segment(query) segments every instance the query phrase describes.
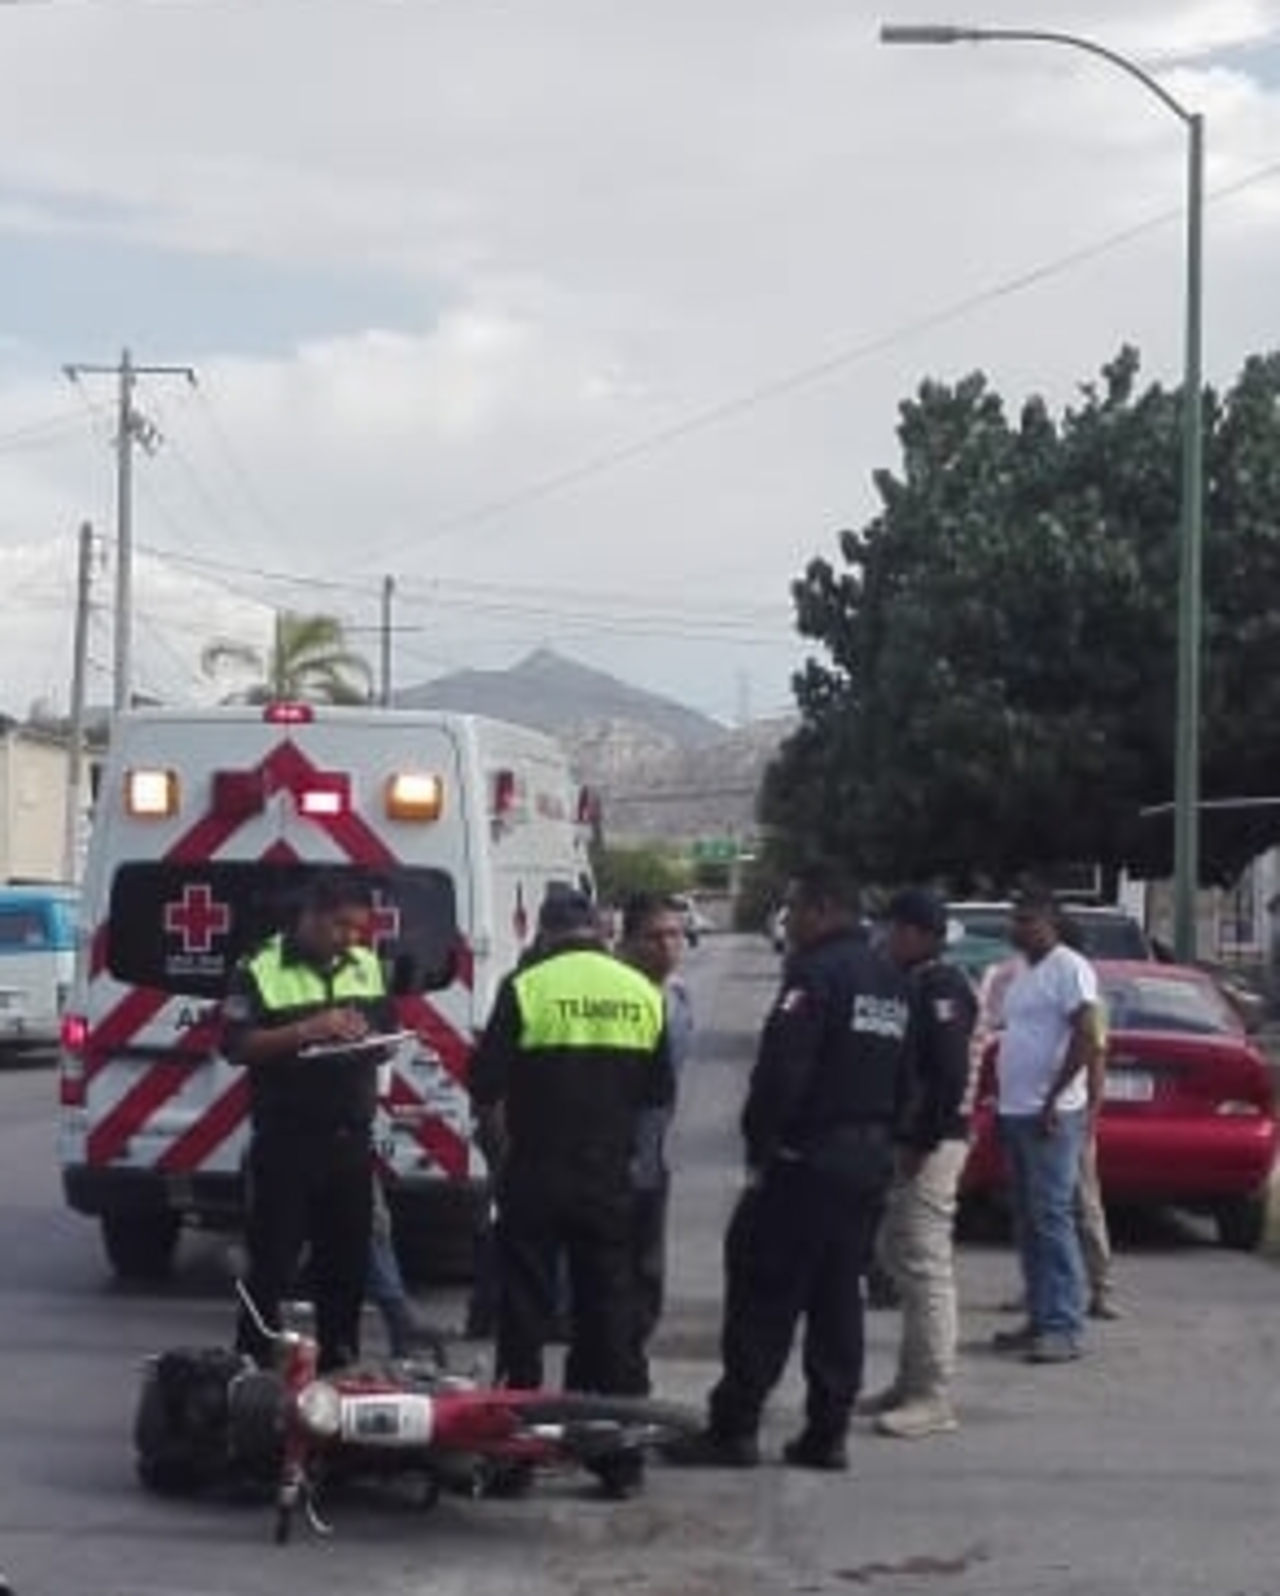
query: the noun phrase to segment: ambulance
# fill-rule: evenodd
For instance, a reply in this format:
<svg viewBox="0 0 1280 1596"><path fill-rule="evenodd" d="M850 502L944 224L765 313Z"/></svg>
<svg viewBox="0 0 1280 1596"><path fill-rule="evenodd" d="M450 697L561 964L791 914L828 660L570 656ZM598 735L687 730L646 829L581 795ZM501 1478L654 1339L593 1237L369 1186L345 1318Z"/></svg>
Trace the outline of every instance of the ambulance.
<svg viewBox="0 0 1280 1596"><path fill-rule="evenodd" d="M68 1206L98 1220L107 1261L121 1279L156 1279L169 1272L183 1226L232 1229L240 1224L248 1102L246 1073L220 1055L219 1007L236 960L291 920L308 879L317 871L352 871L369 885L376 905L371 932L408 1039L384 1072L373 1149L386 1175L398 1233L415 1273L464 1274L484 1167L473 1141L466 1082L469 1053L503 976L518 962L548 889L591 890L587 843L592 797L574 786L564 751L541 732L458 714L274 703L194 712L142 710L118 716L100 784L85 869L75 973L61 1031L59 1157Z"/></svg>

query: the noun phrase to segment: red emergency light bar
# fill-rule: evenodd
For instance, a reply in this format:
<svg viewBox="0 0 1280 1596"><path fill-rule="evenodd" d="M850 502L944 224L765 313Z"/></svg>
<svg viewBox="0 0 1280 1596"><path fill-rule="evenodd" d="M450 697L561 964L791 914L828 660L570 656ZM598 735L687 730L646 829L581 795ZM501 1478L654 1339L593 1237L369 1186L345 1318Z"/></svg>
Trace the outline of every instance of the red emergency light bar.
<svg viewBox="0 0 1280 1596"><path fill-rule="evenodd" d="M310 704L295 702L282 702L269 703L264 709L263 718L266 723L282 725L307 724L314 720L314 709Z"/></svg>

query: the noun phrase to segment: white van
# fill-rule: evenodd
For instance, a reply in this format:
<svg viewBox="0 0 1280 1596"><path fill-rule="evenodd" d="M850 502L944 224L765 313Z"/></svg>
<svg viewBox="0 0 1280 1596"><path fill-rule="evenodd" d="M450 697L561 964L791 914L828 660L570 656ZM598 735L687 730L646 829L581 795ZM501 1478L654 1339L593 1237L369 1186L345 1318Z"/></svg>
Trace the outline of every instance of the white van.
<svg viewBox="0 0 1280 1596"><path fill-rule="evenodd" d="M99 792L83 890L82 939L72 996L62 1027L60 1156L66 1200L73 1209L99 1218L108 1260L121 1277L153 1278L167 1272L183 1223L222 1227L239 1223L241 1167L247 1139L247 1081L219 1052L219 1004L235 961L290 919L308 877L321 868L357 871L376 893L375 934L404 1027L417 1035L399 1051L382 1095L375 1149L388 1175L392 1206L411 1267L434 1273L463 1272L469 1261L474 1201L485 1170L473 1143L465 1079L474 1035L487 1019L498 981L513 967L533 931L539 904L549 887L589 887L586 795L578 794L559 745L531 730L462 715L279 703L195 712L137 711L118 718Z"/></svg>
<svg viewBox="0 0 1280 1596"><path fill-rule="evenodd" d="M62 1012L69 992L74 970L78 895L73 887L60 886L0 884L0 1057L21 1051L51 1049L57 1045Z"/></svg>

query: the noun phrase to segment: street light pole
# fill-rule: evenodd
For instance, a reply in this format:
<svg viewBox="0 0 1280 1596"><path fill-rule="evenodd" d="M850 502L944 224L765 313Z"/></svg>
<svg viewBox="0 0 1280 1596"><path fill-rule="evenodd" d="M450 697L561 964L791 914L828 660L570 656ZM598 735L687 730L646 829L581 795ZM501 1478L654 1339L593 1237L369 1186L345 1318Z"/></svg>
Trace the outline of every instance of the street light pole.
<svg viewBox="0 0 1280 1596"><path fill-rule="evenodd" d="M1199 114L1189 116L1186 323L1183 435L1182 528L1180 553L1174 840L1175 882L1174 944L1177 956L1184 961L1195 958L1198 941L1197 895L1199 878L1202 585L1204 491L1203 382L1202 369L1204 122Z"/></svg>
<svg viewBox="0 0 1280 1596"><path fill-rule="evenodd" d="M1180 550L1177 632L1177 701L1175 727L1174 864L1174 942L1178 958L1193 959L1197 948L1197 898L1199 877L1200 739L1203 523L1204 519L1203 424L1203 232L1205 123L1202 115L1192 112L1136 62L1090 39L1061 31L931 25L884 25L879 33L883 44L928 46L996 42L1041 43L1068 47L1099 57L1138 81L1184 124L1188 133L1187 229Z"/></svg>

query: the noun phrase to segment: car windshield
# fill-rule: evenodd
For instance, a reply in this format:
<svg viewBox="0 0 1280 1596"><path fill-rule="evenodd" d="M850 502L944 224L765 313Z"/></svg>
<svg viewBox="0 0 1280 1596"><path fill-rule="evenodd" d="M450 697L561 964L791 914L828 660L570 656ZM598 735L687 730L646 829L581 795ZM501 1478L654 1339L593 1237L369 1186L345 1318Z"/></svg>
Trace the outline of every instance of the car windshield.
<svg viewBox="0 0 1280 1596"><path fill-rule="evenodd" d="M1139 923L1128 915L1091 912L1072 916L1080 930L1083 953L1094 959L1107 960L1147 960L1150 956L1150 947Z"/></svg>
<svg viewBox="0 0 1280 1596"><path fill-rule="evenodd" d="M0 949L8 951L26 951L45 948L49 941L45 916L39 908L0 908Z"/></svg>
<svg viewBox="0 0 1280 1596"><path fill-rule="evenodd" d="M1151 951L1139 921L1125 913L1073 908L1066 904L1064 911L1079 931L1081 950L1090 959L1122 961L1148 959ZM1011 907L1001 904L970 905L958 903L950 906L948 912L953 927L952 941L961 938L987 938L1008 942L1010 929Z"/></svg>
<svg viewBox="0 0 1280 1596"><path fill-rule="evenodd" d="M956 942L963 938L983 938L1008 943L1010 931L1011 911L1009 906L1000 904L976 905L955 904L948 907L948 916L950 923L950 941Z"/></svg>
<svg viewBox="0 0 1280 1596"><path fill-rule="evenodd" d="M1174 1032L1199 1035L1235 1035L1241 1030L1239 1021L1211 987L1196 981L1156 975L1143 975L1103 980L1102 996L1112 1031L1149 1032Z"/></svg>

